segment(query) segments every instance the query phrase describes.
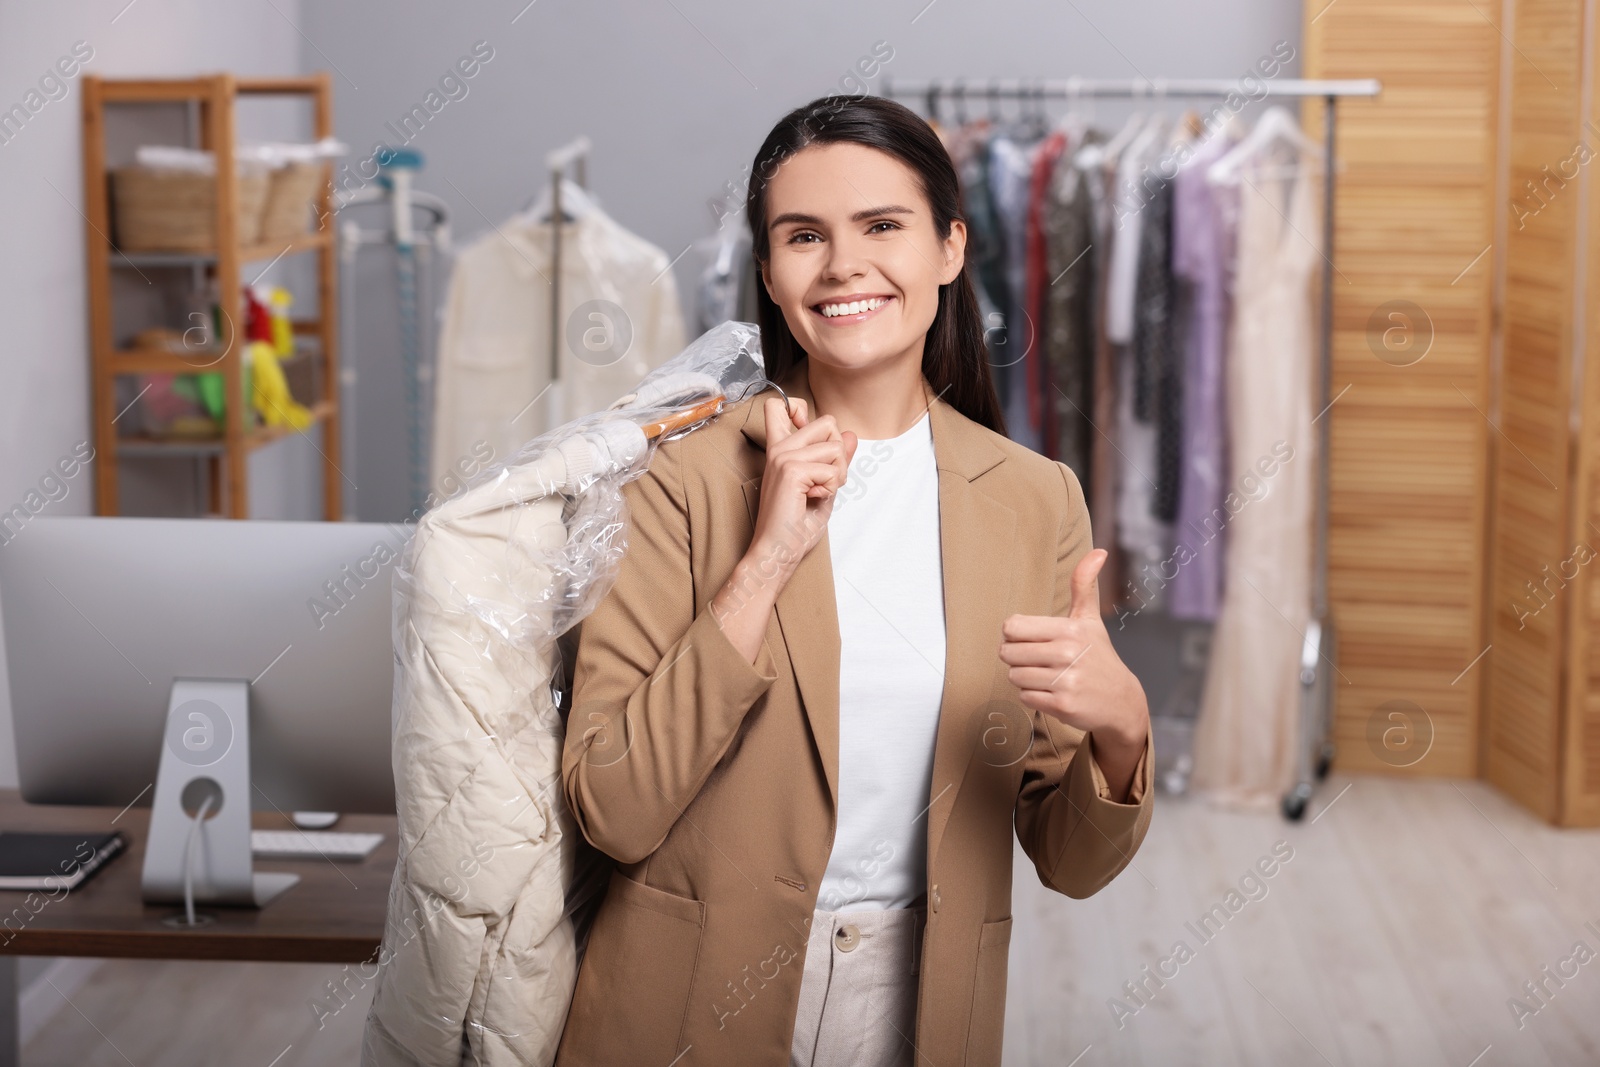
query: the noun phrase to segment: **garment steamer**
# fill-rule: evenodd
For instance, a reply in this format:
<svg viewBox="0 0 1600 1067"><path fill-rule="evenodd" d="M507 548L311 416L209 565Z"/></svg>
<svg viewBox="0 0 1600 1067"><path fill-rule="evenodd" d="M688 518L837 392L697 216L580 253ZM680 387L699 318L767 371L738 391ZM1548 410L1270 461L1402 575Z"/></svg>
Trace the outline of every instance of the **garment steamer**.
<svg viewBox="0 0 1600 1067"><path fill-rule="evenodd" d="M338 209L367 204L381 204L388 208L387 227L368 229L348 219L339 226L341 263L349 277L362 246L378 245L394 247L403 375L406 393L409 520L418 517L425 508L428 491L428 405L433 374L432 353L426 339L433 336L431 312L426 327L418 294L418 266L420 260L431 290L433 256L450 252L449 210L442 198L413 188L414 175L423 167L423 155L412 149L380 149L374 154L379 166L379 180L341 198ZM342 408L345 412L343 454L354 462L356 413L352 398L358 375L351 360L340 375L345 392ZM342 351L354 353L354 285L341 286L345 306L341 309ZM347 506L346 520L356 519L352 506Z"/></svg>

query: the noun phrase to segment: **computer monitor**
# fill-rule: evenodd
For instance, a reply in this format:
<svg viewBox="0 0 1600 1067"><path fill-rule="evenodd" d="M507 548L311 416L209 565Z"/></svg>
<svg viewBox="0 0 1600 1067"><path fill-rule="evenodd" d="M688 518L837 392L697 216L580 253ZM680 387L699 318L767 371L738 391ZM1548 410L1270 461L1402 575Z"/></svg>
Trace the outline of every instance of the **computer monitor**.
<svg viewBox="0 0 1600 1067"><path fill-rule="evenodd" d="M184 827L197 816L196 780L210 775L215 809L226 808L248 834L248 810L395 812L391 755L394 658L391 633L392 577L411 526L355 523L39 517L0 544L0 604L22 799L34 804L152 805L152 856L164 804ZM170 802L158 800L157 774L176 784ZM244 778L226 777L242 753ZM244 738L229 731L247 721Z"/></svg>
<svg viewBox="0 0 1600 1067"><path fill-rule="evenodd" d="M174 678L242 678L250 683L250 747L256 809L394 813L391 710L393 672L391 576L410 527L360 523L38 517L0 546L0 624L3 628L22 798L29 803L115 806L150 802Z"/></svg>

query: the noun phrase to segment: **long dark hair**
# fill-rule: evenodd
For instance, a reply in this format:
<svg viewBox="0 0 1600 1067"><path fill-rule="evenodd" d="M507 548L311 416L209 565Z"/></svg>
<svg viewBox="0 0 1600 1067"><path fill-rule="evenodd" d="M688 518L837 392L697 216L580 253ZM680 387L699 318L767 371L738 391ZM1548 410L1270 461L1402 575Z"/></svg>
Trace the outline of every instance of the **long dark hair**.
<svg viewBox="0 0 1600 1067"><path fill-rule="evenodd" d="M783 162L808 145L850 142L881 150L898 158L916 173L940 240L948 238L953 220L962 219L959 180L947 150L929 124L912 110L890 99L864 95L836 94L820 98L787 114L773 127L756 156L747 195L746 214L752 233L754 258L762 265L770 258L770 240L767 228L767 187ZM967 263L952 282L940 286L936 315L926 335L921 371L937 395L972 420L1005 435L1004 418L990 370L979 307ZM779 308L760 283L755 287L762 347L768 378L779 381L805 355Z"/></svg>

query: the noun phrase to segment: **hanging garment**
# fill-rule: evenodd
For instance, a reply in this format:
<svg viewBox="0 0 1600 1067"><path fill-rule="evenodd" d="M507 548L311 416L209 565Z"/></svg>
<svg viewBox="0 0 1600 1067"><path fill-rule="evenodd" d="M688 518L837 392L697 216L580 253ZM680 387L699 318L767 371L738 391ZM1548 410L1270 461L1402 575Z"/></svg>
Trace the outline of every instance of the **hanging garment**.
<svg viewBox="0 0 1600 1067"><path fill-rule="evenodd" d="M655 450L647 429L702 397L740 398L759 378L759 332L748 324L730 323L706 335L620 398L616 408L569 423L533 440L514 464L494 468L422 517L397 566L393 759L400 844L361 1057L362 1067L549 1067L555 1056L593 915L616 865L586 842L561 795L561 760L567 725L555 690L569 691L574 629L607 593L625 552L623 484L644 475Z"/></svg>
<svg viewBox="0 0 1600 1067"><path fill-rule="evenodd" d="M1052 459L1062 459L1058 436L1054 379L1050 365L1052 328L1049 320L1047 294L1050 281L1050 234L1047 228L1047 215L1051 181L1056 165L1068 146L1068 139L1064 131L1054 130L1041 142L1035 154L1029 189L1026 242L1026 309L1033 323L1036 340L1025 361L1028 377L1029 420L1038 427L1041 453ZM1081 465L1069 464L1088 493L1088 471Z"/></svg>
<svg viewBox="0 0 1600 1067"><path fill-rule="evenodd" d="M1169 183L1159 176L1149 175L1142 184L1141 221L1136 259L1131 351L1133 389L1132 410L1141 421L1153 423L1158 374L1157 365L1162 359L1168 344L1171 312L1169 247L1170 243L1170 210Z"/></svg>
<svg viewBox="0 0 1600 1067"><path fill-rule="evenodd" d="M1158 520L1152 507L1157 493L1158 449L1155 427L1138 419L1132 410L1133 378L1133 360L1124 357L1117 367L1118 387L1115 425L1121 461L1116 512L1119 543L1127 555L1126 580L1132 583L1131 595L1139 610L1152 607L1164 608L1167 600L1164 588L1163 565L1170 555L1172 527Z"/></svg>
<svg viewBox="0 0 1600 1067"><path fill-rule="evenodd" d="M1116 505L1120 490L1121 458L1111 435L1115 432L1118 388L1114 347L1110 338L1105 310L1109 294L1109 260L1115 226L1115 176L1118 157L1106 151L1103 137L1094 136L1073 155L1073 166L1082 172L1091 207L1093 244L1098 251L1090 252L1096 266L1091 300L1093 325L1092 418L1093 435L1090 456L1092 491L1088 506L1095 519L1095 547L1108 551L1099 579L1102 615L1109 615L1127 599L1127 558L1118 541Z"/></svg>
<svg viewBox="0 0 1600 1067"><path fill-rule="evenodd" d="M1150 506L1155 518L1164 525L1175 520L1178 483L1182 382L1175 339L1179 313L1177 288L1173 284L1170 255L1172 182L1158 173L1146 179L1147 200L1141 229L1136 288L1134 337L1131 349L1134 383L1132 403L1134 416L1142 423L1153 426L1156 439L1155 494Z"/></svg>
<svg viewBox="0 0 1600 1067"><path fill-rule="evenodd" d="M1131 344L1134 326L1138 255L1144 203L1142 179L1149 151L1155 143L1157 134L1153 125L1141 130L1114 161L1115 174L1112 192L1112 247L1109 254L1106 307L1108 336L1115 345Z"/></svg>
<svg viewBox="0 0 1600 1067"><path fill-rule="evenodd" d="M1135 408L1136 362L1134 347L1140 252L1146 225L1160 225L1147 219L1150 210L1149 191L1160 142L1154 124L1137 136L1118 162L1117 196L1106 311L1118 384L1115 428L1117 453L1121 460L1116 507L1118 541L1127 554L1127 578L1140 608L1165 605L1161 568L1171 551L1171 525L1160 521L1156 513L1159 466L1158 438L1155 425L1138 418Z"/></svg>
<svg viewBox="0 0 1600 1067"><path fill-rule="evenodd" d="M973 165L973 158L987 136L986 124L980 121L938 127L938 131L961 181L964 209L972 207L964 201L968 188L968 168Z"/></svg>
<svg viewBox="0 0 1600 1067"><path fill-rule="evenodd" d="M996 135L990 142L990 183L1000 229L1007 302L1005 306L1006 322L1005 391L1001 394L1009 437L1034 451L1041 451L1038 428L1030 416L1030 353L1040 345L1037 324L1027 312L1026 272L1028 196L1037 144L1023 144L1006 135Z"/></svg>
<svg viewBox="0 0 1600 1067"><path fill-rule="evenodd" d="M1316 463L1311 426L1313 341L1310 283L1320 256L1318 214L1320 183L1309 165L1300 165L1296 178L1281 178L1282 159L1263 153L1240 167L1237 284L1226 376L1229 425L1228 533L1223 603L1214 634L1194 744L1193 788L1221 804L1263 810L1274 809L1294 779L1298 738L1300 652L1310 612L1312 526Z"/></svg>
<svg viewBox="0 0 1600 1067"><path fill-rule="evenodd" d="M1199 145L1174 181L1172 261L1175 276L1189 292L1189 310L1182 339L1184 378L1181 460L1175 550L1187 557L1171 581L1168 608L1174 618L1214 622L1220 609L1227 514L1223 504L1226 481L1226 409L1223 378L1234 259L1233 219L1223 211L1228 192L1211 187L1204 170L1226 152L1234 142L1220 134Z"/></svg>
<svg viewBox="0 0 1600 1067"><path fill-rule="evenodd" d="M1003 410L1008 396L1011 357L1005 318L1012 306L1005 268L1005 252L1002 229L991 190L989 125L981 120L962 127L958 132L958 146L961 163L958 170L962 188L963 207L968 223L967 254L972 265L974 281L980 292L980 306L986 298L992 310L984 310L983 322L994 384Z"/></svg>
<svg viewBox="0 0 1600 1067"><path fill-rule="evenodd" d="M695 333L701 334L727 321L753 322L759 319L755 288L759 281L752 254L752 241L748 225L741 210L736 219L725 219L718 232L697 241L695 247L706 264L699 276L695 306Z"/></svg>
<svg viewBox="0 0 1600 1067"><path fill-rule="evenodd" d="M557 345L561 382L552 391L557 409L552 413L550 309L551 242L553 227L527 212L490 231L461 252L449 285L438 352L431 471L433 483L440 486L465 456L479 454L486 445L496 457L510 457L524 442L580 416L602 410L655 367L684 348L687 337L675 282L665 253L622 227L592 204L562 227L560 315Z"/></svg>
<svg viewBox="0 0 1600 1067"><path fill-rule="evenodd" d="M1077 166L1058 166L1051 176L1043 211L1048 255L1046 293L1046 353L1052 381L1051 412L1057 458L1079 473L1091 500L1097 500L1100 490L1091 459L1096 443L1094 411L1095 382L1096 283L1104 258L1104 249L1097 247L1094 176ZM1090 130L1075 150L1104 143L1104 134ZM1104 524L1114 530L1114 524L1107 514Z"/></svg>
<svg viewBox="0 0 1600 1067"><path fill-rule="evenodd" d="M759 322L759 306L758 294L763 291L761 277L753 256L747 249L741 269L741 282L737 312L733 319L743 322Z"/></svg>

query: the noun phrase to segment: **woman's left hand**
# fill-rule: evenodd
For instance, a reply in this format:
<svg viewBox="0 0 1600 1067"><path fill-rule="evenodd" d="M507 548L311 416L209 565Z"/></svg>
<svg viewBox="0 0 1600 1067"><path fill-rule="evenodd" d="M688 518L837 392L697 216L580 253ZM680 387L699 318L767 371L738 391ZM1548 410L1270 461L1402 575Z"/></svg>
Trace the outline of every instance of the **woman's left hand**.
<svg viewBox="0 0 1600 1067"><path fill-rule="evenodd" d="M1113 774L1113 765L1127 764L1129 782L1146 745L1149 726L1148 702L1141 684L1115 652L1101 617L1097 577L1109 554L1098 548L1085 556L1072 573L1072 604L1066 617L1013 614L1004 621L999 656L1010 666L1009 679L1019 690L1022 703L1093 735L1096 754L1114 791L1120 774Z"/></svg>

